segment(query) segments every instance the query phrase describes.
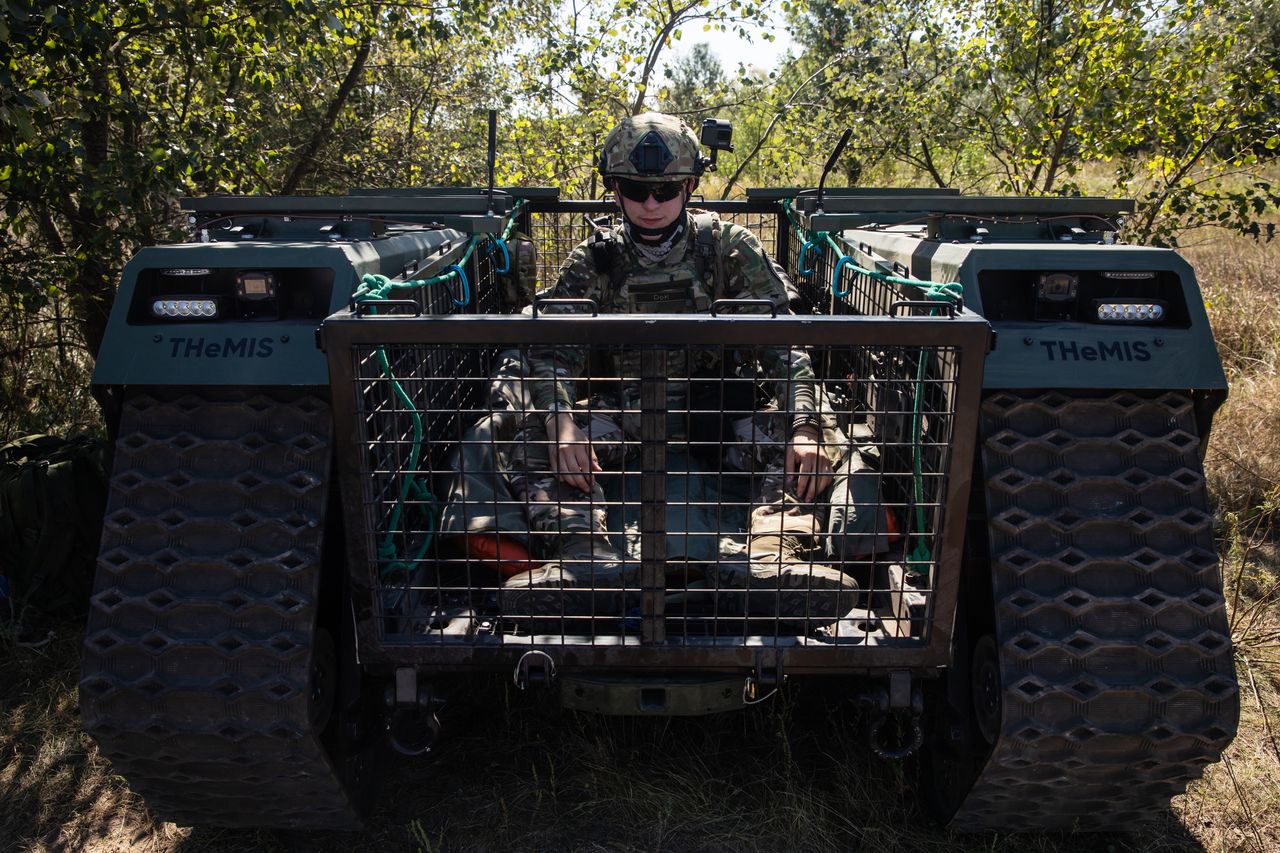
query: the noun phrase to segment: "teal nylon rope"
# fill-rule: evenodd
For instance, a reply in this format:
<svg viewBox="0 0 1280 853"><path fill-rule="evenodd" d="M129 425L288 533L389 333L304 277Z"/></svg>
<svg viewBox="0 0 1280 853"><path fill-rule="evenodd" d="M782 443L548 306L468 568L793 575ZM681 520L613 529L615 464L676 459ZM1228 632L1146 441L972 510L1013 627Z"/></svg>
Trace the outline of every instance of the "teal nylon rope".
<svg viewBox="0 0 1280 853"><path fill-rule="evenodd" d="M917 289L926 300L956 303L963 297L963 286L957 282L937 282L905 278L858 266L835 241L829 232L804 229L795 215L790 198L782 201L784 211L796 237L803 241L796 264L799 275L811 276L817 267L805 267L806 254L813 251L815 263L820 250L825 247L830 248L838 257L831 280L831 293L838 298L848 296L849 288L840 288L841 276L846 266L858 273L883 282ZM926 520L923 507L924 497L922 454L920 429L921 425L922 391L925 380L926 350L920 349L913 405L912 437L913 445L913 492L915 507L914 517L917 540L916 545L907 558L907 570L919 574L927 573L932 562L932 555L925 536Z"/></svg>
<svg viewBox="0 0 1280 853"><path fill-rule="evenodd" d="M931 551L923 534L927 528L923 506L924 500L921 439L921 427L922 389L925 381L926 351L922 348L919 353L915 392L914 396L912 429L914 478L913 488L917 537L916 546L907 558L907 570L919 574L927 574L933 559ZM954 282L941 284L930 282L922 288L925 298L934 301L954 303L963 293L962 285Z"/></svg>
<svg viewBox="0 0 1280 853"><path fill-rule="evenodd" d="M385 576L402 571L407 576L426 554L434 539L439 509L439 501L419 479L417 474L411 473L405 477L388 521L388 532L376 548L381 575ZM490 253L500 250L505 264L494 272L501 274L510 271L510 255L506 244L513 232L517 216L526 201L520 198L514 204L508 221L501 235L474 235L470 239L461 258L443 273L430 278L405 281L393 281L383 275L365 274L351 299L357 302L383 301L390 298L398 291L414 290L435 285L448 287L450 280L458 280L461 299L450 290L452 304L464 307L471 301L470 287L464 269L482 236ZM376 353L383 375L388 379L393 393L409 414L412 425L413 440L410 449L408 471L417 471L425 438L425 430L421 412L394 375L384 347L377 347ZM394 540L400 531L405 505L411 501L425 507L427 534L410 559L401 559ZM371 305L370 312L376 314L377 308Z"/></svg>

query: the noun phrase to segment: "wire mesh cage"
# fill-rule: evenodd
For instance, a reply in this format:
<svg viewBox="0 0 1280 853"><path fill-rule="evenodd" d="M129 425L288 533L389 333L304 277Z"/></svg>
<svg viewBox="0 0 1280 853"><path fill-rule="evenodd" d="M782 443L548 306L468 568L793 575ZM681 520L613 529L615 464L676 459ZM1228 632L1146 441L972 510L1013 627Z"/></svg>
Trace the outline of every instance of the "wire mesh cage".
<svg viewBox="0 0 1280 853"><path fill-rule="evenodd" d="M819 648L926 647L937 612L941 555L961 473L971 464L972 447L956 441L955 419L983 357L971 324L947 319L913 323L909 340L896 341L886 318L808 320L724 315L662 318L643 322L624 317L378 318L326 324L337 375L350 385L357 433L349 482L360 500L347 511L358 515L376 639L383 644L452 647L558 644L625 647L670 646L711 649L782 643ZM565 415L589 439L597 468L588 479L574 479L556 454L568 440L543 403L558 381L575 404ZM805 426L818 441L826 470L804 469L788 457L795 433ZM573 383L555 379L562 356L580 367Z"/></svg>

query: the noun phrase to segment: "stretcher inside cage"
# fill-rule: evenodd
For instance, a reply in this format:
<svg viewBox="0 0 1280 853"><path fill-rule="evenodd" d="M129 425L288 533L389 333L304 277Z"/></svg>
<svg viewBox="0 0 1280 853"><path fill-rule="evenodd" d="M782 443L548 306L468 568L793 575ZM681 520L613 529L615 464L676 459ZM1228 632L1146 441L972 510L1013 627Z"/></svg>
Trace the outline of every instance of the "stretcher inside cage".
<svg viewBox="0 0 1280 853"><path fill-rule="evenodd" d="M369 603L385 643L450 645L559 644L733 646L786 643L810 646L919 646L927 642L936 604L944 528L958 473L971 466L971 447L957 452L953 435L963 373L981 369L982 352L955 319L815 318L748 316L591 317L545 316L380 318L346 346L358 419L363 547L372 591ZM567 471L559 448L572 437L585 440L593 471ZM810 467L799 471L796 433L811 437ZM571 419L577 436L560 435L563 418ZM813 445L826 462L812 462Z"/></svg>

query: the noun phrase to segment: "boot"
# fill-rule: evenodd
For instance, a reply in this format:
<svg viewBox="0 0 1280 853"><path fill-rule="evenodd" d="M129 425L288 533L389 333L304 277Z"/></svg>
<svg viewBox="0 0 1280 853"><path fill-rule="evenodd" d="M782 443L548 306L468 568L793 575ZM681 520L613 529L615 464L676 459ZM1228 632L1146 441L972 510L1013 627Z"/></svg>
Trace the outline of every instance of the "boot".
<svg viewBox="0 0 1280 853"><path fill-rule="evenodd" d="M562 547L560 558L509 578L503 583L502 606L507 615L550 617L595 617L618 618L623 617L624 586L638 586L638 564L626 562L625 557L616 551L603 536L579 534L569 536ZM586 628L588 619L576 619L577 627ZM638 606L639 597L637 592L630 595Z"/></svg>
<svg viewBox="0 0 1280 853"><path fill-rule="evenodd" d="M721 589L749 589L746 598L730 596L724 599L730 611L744 611L743 615L798 619L837 619L856 607L858 586L855 580L842 572L825 565L814 563L805 558L795 537L784 535L766 535L750 537L748 561L723 561L717 565L717 579Z"/></svg>

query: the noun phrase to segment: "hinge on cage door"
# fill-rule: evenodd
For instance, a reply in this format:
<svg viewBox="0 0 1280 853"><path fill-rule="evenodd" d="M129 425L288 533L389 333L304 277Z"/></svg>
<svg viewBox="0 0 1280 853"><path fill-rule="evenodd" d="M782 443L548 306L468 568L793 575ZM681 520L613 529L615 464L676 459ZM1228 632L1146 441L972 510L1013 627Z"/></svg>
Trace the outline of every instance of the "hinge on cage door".
<svg viewBox="0 0 1280 853"><path fill-rule="evenodd" d="M513 680L517 688L521 690L527 689L530 685L546 687L551 685L556 675L556 668L553 659L546 652L539 650L531 650L525 652L517 662L513 675Z"/></svg>
<svg viewBox="0 0 1280 853"><path fill-rule="evenodd" d="M780 688L786 678L783 668L783 652L779 649L761 649L757 654L755 671L745 679L743 690L743 704L757 704L771 698Z"/></svg>

